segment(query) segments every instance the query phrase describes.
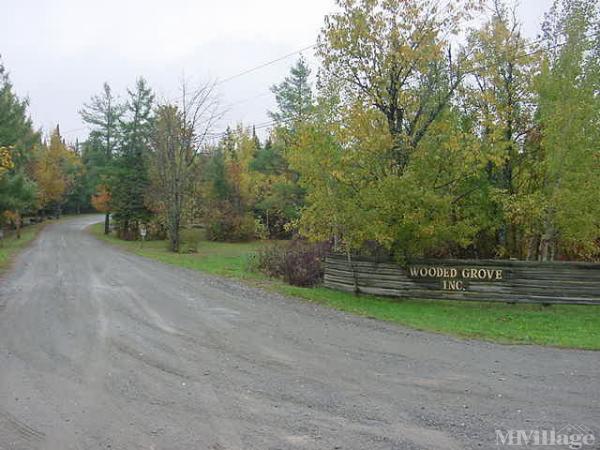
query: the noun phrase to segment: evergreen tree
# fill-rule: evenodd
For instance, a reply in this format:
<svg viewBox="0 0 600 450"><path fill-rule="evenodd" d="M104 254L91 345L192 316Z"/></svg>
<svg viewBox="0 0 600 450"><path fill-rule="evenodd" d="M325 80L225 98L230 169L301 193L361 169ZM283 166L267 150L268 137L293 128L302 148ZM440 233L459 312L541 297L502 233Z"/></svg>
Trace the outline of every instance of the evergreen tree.
<svg viewBox="0 0 600 450"><path fill-rule="evenodd" d="M81 117L83 121L92 127L90 135L91 141L101 149L103 153L103 160L101 163L104 177L108 178L110 175L110 163L118 148L120 136L120 121L124 113L124 107L120 104L114 96L108 83L104 83L102 93L99 95L92 96L90 103L86 104L80 112ZM109 233L110 214L108 211L105 216L105 234Z"/></svg>
<svg viewBox="0 0 600 450"><path fill-rule="evenodd" d="M281 238L290 235L285 226L299 217L304 198L304 190L297 184L298 178L297 173L291 170L285 157L281 139L276 139L274 144L270 138L263 147L259 149L250 164L250 170L254 172L253 177L256 181L256 203L254 207L257 216L265 226L268 236L272 238Z"/></svg>
<svg viewBox="0 0 600 450"><path fill-rule="evenodd" d="M249 167L257 179L255 212L266 230L268 236L279 238L289 236L288 224L298 218L304 202L304 191L298 184L298 173L290 169L285 155L288 150L297 144L299 130L304 123L313 119L316 109L316 102L310 80L311 71L305 59L301 57L290 69L289 75L279 84L272 86L271 90L275 95L278 110L267 113L277 123L264 147L257 146L257 152Z"/></svg>
<svg viewBox="0 0 600 450"><path fill-rule="evenodd" d="M21 99L15 94L7 72L0 61L0 151L2 159L2 167L0 171L0 213L11 211L16 218L17 230L20 223L20 214L28 210L33 211L36 206L36 198L37 188L35 183L27 173L27 169L33 159L33 150L35 146L40 144L40 133L34 130L31 120L27 114L28 101Z"/></svg>
<svg viewBox="0 0 600 450"><path fill-rule="evenodd" d="M32 123L27 111L29 104L28 99L21 99L14 93L12 84L10 81L8 73L0 61L0 147L5 147L10 148L12 159L16 169L23 168L33 155L32 151L35 145L40 143L41 137L39 132L34 130Z"/></svg>
<svg viewBox="0 0 600 450"><path fill-rule="evenodd" d="M34 209L36 204L37 185L26 176L22 170L8 175L0 176L0 211L3 212L11 211L16 217L17 237L20 238L20 217L22 212Z"/></svg>
<svg viewBox="0 0 600 450"><path fill-rule="evenodd" d="M100 141L97 136L90 135L86 141L81 144L81 156L82 162L85 168L85 176L82 183L83 210L93 208L91 200L93 196L98 194L101 186L104 182L106 170L106 160L104 150Z"/></svg>
<svg viewBox="0 0 600 450"><path fill-rule="evenodd" d="M119 154L113 165L113 175L111 179L111 204L115 219L118 223L119 236L128 239L135 239L138 234L140 223L145 222L149 219L151 214L146 205L145 196L149 183L147 161L153 123L153 107L154 95L144 79L137 79L135 90L128 90L129 97L121 124L122 143Z"/></svg>
<svg viewBox="0 0 600 450"><path fill-rule="evenodd" d="M78 140L75 141L73 151L80 163L77 171L72 174L72 185L64 206L64 210L78 214L82 212L90 209L90 203L92 192L88 192L87 187L87 168L83 160L82 155L81 146Z"/></svg>
<svg viewBox="0 0 600 450"><path fill-rule="evenodd" d="M205 171L206 171L206 177L209 183L210 189L210 196L218 201L223 201L228 199L230 195L230 187L227 178L225 159L221 146L217 146L211 156L207 163Z"/></svg>
<svg viewBox="0 0 600 450"><path fill-rule="evenodd" d="M291 69L289 75L279 84L271 87L271 91L275 94L278 110L267 114L275 121L283 123L294 121L302 121L307 119L313 110L314 102L310 77L311 72L305 59L302 56Z"/></svg>

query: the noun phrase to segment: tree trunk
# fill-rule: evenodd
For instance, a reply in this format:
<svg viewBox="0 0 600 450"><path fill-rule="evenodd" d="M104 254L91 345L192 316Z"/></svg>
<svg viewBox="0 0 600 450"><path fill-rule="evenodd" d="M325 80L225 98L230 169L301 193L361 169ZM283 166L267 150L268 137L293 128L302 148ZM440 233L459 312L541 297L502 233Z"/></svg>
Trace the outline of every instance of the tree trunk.
<svg viewBox="0 0 600 450"><path fill-rule="evenodd" d="M544 233L541 237L540 242L540 251L539 249L540 260L545 261L550 261L554 260L556 255L557 239L557 235L553 220L551 214L545 219L544 229Z"/></svg>
<svg viewBox="0 0 600 450"><path fill-rule="evenodd" d="M17 239L20 239L21 237L21 217L19 212L17 212L16 215L16 235Z"/></svg>
<svg viewBox="0 0 600 450"><path fill-rule="evenodd" d="M270 239L272 234L271 232L269 218L269 209L266 209L266 222L267 234Z"/></svg>
<svg viewBox="0 0 600 450"><path fill-rule="evenodd" d="M526 260L531 261L537 261L539 257L540 240L540 236L536 234L536 235L530 237L528 241L527 247L527 251Z"/></svg>
<svg viewBox="0 0 600 450"><path fill-rule="evenodd" d="M104 234L107 235L109 234L110 230L110 213L106 213L105 215L105 219Z"/></svg>
<svg viewBox="0 0 600 450"><path fill-rule="evenodd" d="M123 220L118 223L118 236L120 239L127 240L131 240L129 229L129 221L127 220Z"/></svg>
<svg viewBox="0 0 600 450"><path fill-rule="evenodd" d="M180 223L181 213L177 205L177 199L173 205L169 214L169 221L168 225L169 235L169 247L172 252L178 253L180 249Z"/></svg>
<svg viewBox="0 0 600 450"><path fill-rule="evenodd" d="M170 250L173 252L178 253L180 249L180 245L179 228L175 223L171 223L169 227Z"/></svg>
<svg viewBox="0 0 600 450"><path fill-rule="evenodd" d="M506 228L507 231L506 236L506 247L509 258L521 259L521 253L519 248L518 227L514 223L509 223Z"/></svg>

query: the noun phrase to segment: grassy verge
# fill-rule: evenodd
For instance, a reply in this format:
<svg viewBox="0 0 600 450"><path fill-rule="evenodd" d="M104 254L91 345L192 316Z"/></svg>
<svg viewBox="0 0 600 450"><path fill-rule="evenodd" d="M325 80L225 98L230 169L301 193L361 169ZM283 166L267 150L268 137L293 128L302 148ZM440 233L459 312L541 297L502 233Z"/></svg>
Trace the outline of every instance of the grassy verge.
<svg viewBox="0 0 600 450"><path fill-rule="evenodd" d="M166 241L152 241L144 242L143 247L140 242L122 240L113 235L104 235L104 225L101 223L90 226L90 232L97 237L141 256L158 260L165 263L227 277L247 279L260 279L264 277L248 270L248 260L251 254L257 250L262 244L258 242L246 243L220 243L208 241L199 241L197 253L189 254L183 253L179 254L168 252Z"/></svg>
<svg viewBox="0 0 600 450"><path fill-rule="evenodd" d="M0 243L0 274L6 271L10 264L12 259L32 241L37 235L43 226L45 224L36 224L34 225L28 226L22 229L21 234L21 238L17 239L15 234L12 232L5 237Z"/></svg>
<svg viewBox="0 0 600 450"><path fill-rule="evenodd" d="M249 271L248 261L252 253L260 247L261 243L230 244L201 241L196 254L175 254L168 252L164 242L147 242L142 249L138 242L124 242L112 236L104 236L101 224L91 226L91 232L98 237L140 255L168 263L213 274L245 280L264 288L359 315L397 323L421 330L443 333L465 338L473 338L503 343L534 344L570 348L600 350L600 307L594 306L566 305L545 306L537 305L512 305L500 303L416 300L407 299L397 300L368 296L357 296L320 287L314 288L305 288L290 286L276 280L271 280L260 274Z"/></svg>

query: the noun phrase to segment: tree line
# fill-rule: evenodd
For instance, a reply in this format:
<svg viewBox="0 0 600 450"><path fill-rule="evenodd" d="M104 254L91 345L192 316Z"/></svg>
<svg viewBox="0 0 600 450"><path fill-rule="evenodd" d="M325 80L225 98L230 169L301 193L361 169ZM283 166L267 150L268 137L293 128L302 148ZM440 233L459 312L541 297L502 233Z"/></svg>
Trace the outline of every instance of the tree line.
<svg viewBox="0 0 600 450"><path fill-rule="evenodd" d="M37 217L47 215L59 215L64 207L77 210L82 193L77 189L84 177L85 168L76 147L67 145L62 137L58 125L45 140L41 132L35 129L27 112L28 100L17 95L10 80L8 72L0 61L0 226L12 225L19 235L22 222L22 215L33 215Z"/></svg>
<svg viewBox="0 0 600 450"><path fill-rule="evenodd" d="M389 252L399 260L420 256L457 257L492 257L526 259L591 259L599 257L600 195L600 17L597 0L556 0L542 23L539 40L524 38L514 12L503 2L450 2L446 7L435 1L338 0L341 11L328 17L320 36L317 50L322 65L314 113L298 125L297 137L287 156L292 168L300 173L300 183L306 190L306 204L298 224L301 233L316 239L338 238L345 250ZM489 12L484 23L468 32L462 45L450 37L464 31L471 18Z"/></svg>
<svg viewBox="0 0 600 450"><path fill-rule="evenodd" d="M96 187L91 201L96 209L106 213L105 232L109 231L109 216L113 218L118 236L124 239L138 239L141 226L147 230L151 238L167 238L172 251L180 251L182 227L197 226L205 228L208 239L241 241L257 238L288 238L292 232L287 226L298 216L302 204L303 192L283 155L282 143L271 139L261 143L254 130L240 124L223 132L218 140L215 136L215 125L222 116L222 111L214 93L214 84L208 84L191 90L183 83L179 102L157 101L145 80L140 78L133 89L128 91L126 101L118 101L106 83L100 95L93 97L81 110L82 119L92 128L89 139L82 145L82 157L87 167L89 185Z"/></svg>
<svg viewBox="0 0 600 450"><path fill-rule="evenodd" d="M401 260L418 256L538 259L597 259L600 255L600 15L597 0L556 0L542 22L538 39L526 39L510 5L500 0L441 2L433 0L337 0L338 12L327 16L316 46L320 69L313 74L303 57L294 65L286 79L272 87L276 102L266 139L259 139L254 128L237 124L218 134L216 128L223 115L212 83L192 89L184 84L177 100L158 100L142 77L120 100L107 84L79 112L92 131L82 145L66 146L57 129L45 144L25 116L26 103L13 95L5 74L0 101L9 103L14 125L0 127L2 172L0 204L5 212L35 208L97 209L106 213L106 233L112 216L119 237L136 240L142 226L155 238L167 238L172 251L182 250L181 230L191 226L203 227L212 240L284 239L294 237L331 242L338 251L382 254Z"/></svg>

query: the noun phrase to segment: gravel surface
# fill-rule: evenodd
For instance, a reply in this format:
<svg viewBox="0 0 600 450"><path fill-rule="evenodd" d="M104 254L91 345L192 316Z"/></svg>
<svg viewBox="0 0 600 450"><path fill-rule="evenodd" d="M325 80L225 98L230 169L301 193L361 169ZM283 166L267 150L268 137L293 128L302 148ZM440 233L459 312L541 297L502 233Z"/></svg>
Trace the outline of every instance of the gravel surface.
<svg viewBox="0 0 600 450"><path fill-rule="evenodd" d="M172 450L213 449L498 449L495 429L530 429L582 425L600 431L600 353L526 346L504 346L420 332L366 318L361 318L249 287L239 283L170 266L132 255L99 241L82 230L100 217L88 216L49 225L0 282L0 449L159 449Z"/></svg>

